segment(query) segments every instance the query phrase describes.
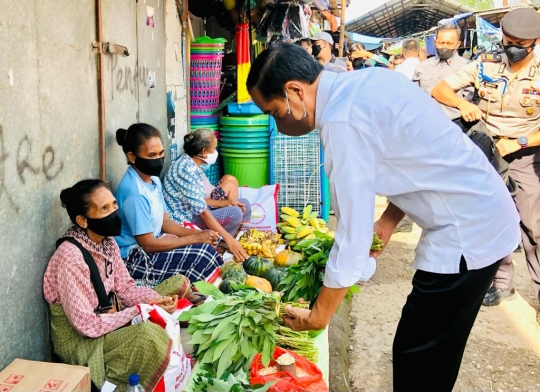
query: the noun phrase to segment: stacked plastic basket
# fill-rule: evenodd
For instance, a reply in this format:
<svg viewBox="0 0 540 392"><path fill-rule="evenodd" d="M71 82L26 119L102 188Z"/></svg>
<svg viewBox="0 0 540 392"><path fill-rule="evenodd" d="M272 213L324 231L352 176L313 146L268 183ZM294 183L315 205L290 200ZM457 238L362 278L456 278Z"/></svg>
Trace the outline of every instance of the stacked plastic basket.
<svg viewBox="0 0 540 392"><path fill-rule="evenodd" d="M222 38L212 39L206 36L197 38L191 45L190 52L190 96L191 118L191 131L201 128L206 128L214 131L219 142L219 117L212 112L219 106L223 52L226 40ZM222 175L222 166L219 160L205 171L210 182L214 185L218 182Z"/></svg>
<svg viewBox="0 0 540 392"><path fill-rule="evenodd" d="M220 153L223 157L224 173L235 176L238 180L240 186L248 186L254 188L258 188L269 183L269 173L270 165L269 158L270 154L269 137L269 116L264 114L243 116L235 115L224 116L220 118Z"/></svg>
<svg viewBox="0 0 540 392"><path fill-rule="evenodd" d="M284 135L278 132L274 120L270 123L271 133L270 143L271 155L270 184L280 183L278 198L279 208L287 206L301 211L307 203L313 205L313 211L319 213L323 219L328 220L330 209L330 198L328 186L328 181L323 168L324 157L320 143L319 131L315 130L306 135L298 137L292 137Z"/></svg>

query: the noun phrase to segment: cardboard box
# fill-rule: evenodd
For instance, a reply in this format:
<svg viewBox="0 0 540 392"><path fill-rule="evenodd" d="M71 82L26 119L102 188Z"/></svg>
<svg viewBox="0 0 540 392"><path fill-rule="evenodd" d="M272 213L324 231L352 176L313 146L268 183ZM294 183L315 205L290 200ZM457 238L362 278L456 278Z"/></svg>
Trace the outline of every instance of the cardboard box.
<svg viewBox="0 0 540 392"><path fill-rule="evenodd" d="M0 392L90 392L91 388L90 375L89 368L80 366L32 361L26 360L16 359L0 373Z"/></svg>

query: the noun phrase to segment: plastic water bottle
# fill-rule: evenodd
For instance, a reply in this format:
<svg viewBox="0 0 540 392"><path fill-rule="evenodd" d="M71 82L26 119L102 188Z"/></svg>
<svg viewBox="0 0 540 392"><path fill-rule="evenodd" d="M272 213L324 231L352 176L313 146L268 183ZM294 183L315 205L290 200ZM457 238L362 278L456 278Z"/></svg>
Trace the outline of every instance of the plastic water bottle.
<svg viewBox="0 0 540 392"><path fill-rule="evenodd" d="M144 388L140 385L140 379L138 374L133 374L129 376L128 380L129 386L127 390L127 392L145 392Z"/></svg>

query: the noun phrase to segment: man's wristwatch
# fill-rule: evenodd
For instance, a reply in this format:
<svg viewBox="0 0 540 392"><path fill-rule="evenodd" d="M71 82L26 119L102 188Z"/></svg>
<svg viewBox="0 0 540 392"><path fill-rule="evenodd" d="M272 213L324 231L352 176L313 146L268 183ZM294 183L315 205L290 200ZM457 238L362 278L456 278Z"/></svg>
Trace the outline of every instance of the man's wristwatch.
<svg viewBox="0 0 540 392"><path fill-rule="evenodd" d="M521 148L525 148L528 147L528 142L529 144L528 138L524 136L520 136L522 137L518 137L517 141Z"/></svg>

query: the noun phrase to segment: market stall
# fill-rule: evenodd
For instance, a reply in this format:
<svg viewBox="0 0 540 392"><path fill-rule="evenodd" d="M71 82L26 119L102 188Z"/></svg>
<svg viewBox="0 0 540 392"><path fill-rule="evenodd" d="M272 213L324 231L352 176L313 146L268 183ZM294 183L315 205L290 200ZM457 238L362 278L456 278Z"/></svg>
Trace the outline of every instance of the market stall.
<svg viewBox="0 0 540 392"><path fill-rule="evenodd" d="M181 314L179 320L190 323L188 329L197 361L186 392L244 390L250 386L256 391L328 391L329 360L328 339L328 330L296 332L288 328L283 321L285 306L307 308L315 301L322 286L322 277L334 240L334 233L326 226L326 222L309 205L301 212L285 207L281 209L281 220L278 225L279 233L262 232L252 228L239 236L240 243L251 257L242 263L231 260L221 267L221 276L213 283L199 282L194 285L202 293L212 297L205 304ZM372 249L380 249L382 244L374 234ZM349 297L359 290L354 285L349 292ZM292 363L279 364L283 356Z"/></svg>

